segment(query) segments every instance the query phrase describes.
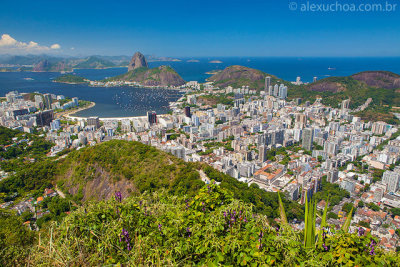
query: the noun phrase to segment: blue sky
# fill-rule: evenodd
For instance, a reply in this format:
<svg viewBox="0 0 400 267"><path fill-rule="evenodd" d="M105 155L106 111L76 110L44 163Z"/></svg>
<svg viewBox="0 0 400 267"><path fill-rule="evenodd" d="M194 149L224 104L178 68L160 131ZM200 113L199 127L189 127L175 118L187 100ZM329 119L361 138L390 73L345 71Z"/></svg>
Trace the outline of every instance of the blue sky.
<svg viewBox="0 0 400 267"><path fill-rule="evenodd" d="M225 1L221 0L147 1L34 1L2 1L0 12L0 35L8 38L0 39L0 53L51 53L67 55L89 55L93 54L112 55L131 55L135 51L162 56L188 57L211 56L383 56L400 56L400 0L363 0L337 0L341 4L380 3L398 4L395 12L304 12L298 11L307 0ZM310 0L309 3L334 3L334 0ZM289 2L296 2L298 10L293 12L289 8Z"/></svg>

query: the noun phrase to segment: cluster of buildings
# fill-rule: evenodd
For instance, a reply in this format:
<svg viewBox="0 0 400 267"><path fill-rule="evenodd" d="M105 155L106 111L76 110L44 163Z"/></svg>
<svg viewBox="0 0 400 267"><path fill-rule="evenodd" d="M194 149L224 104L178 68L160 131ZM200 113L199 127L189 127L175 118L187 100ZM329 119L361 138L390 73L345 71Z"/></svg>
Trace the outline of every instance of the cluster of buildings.
<svg viewBox="0 0 400 267"><path fill-rule="evenodd" d="M53 155L66 148L77 148L102 142L113 139L133 140L157 147L189 162L203 162L228 175L250 185L255 183L264 190L273 192L282 191L292 200L304 204L306 197L310 199L314 194L322 189L322 180L336 184L350 193L352 204L361 201L367 204L372 203L379 207L380 211L372 211L368 207L358 208L354 221L367 221L371 227L369 231L387 241L381 244L389 249L395 248L399 238L394 231L400 227L400 218L393 218L387 211L391 208L400 208L400 167L396 167L400 161L400 140L395 138L398 127L382 122L366 122L353 115L350 106L350 100L344 100L338 108L324 106L319 99L313 103L299 99L287 101L287 86L280 84L271 85L271 77L265 77L265 89L260 92L246 86L239 88L217 88L210 82L200 85L196 82L189 82L188 93L170 105L173 114L158 115L152 110L142 117L103 119L96 117L80 118L63 125L56 119L44 117L42 123L39 114L53 110L38 111L43 108L51 108L58 96L43 95L42 102L25 100L18 94L7 94L7 102L0 102L1 124L10 127L27 127L35 123L46 131L46 139L56 143L52 150ZM218 104L215 106L203 105L200 100L204 95L223 94L232 94L233 105ZM341 207L349 199L331 209L340 217L330 221L339 226L345 220L341 215ZM20 114L21 110L28 110L28 114ZM381 173L381 177L376 176L377 171Z"/></svg>
<svg viewBox="0 0 400 267"><path fill-rule="evenodd" d="M72 98L70 100L61 95L47 94L41 94L37 93L31 94L21 94L16 91L13 91L6 94L5 100L0 102L0 125L10 128L20 130L26 132L32 132L34 127L49 127L54 119L54 112L63 111L69 109L74 108L79 106L79 102L77 97Z"/></svg>

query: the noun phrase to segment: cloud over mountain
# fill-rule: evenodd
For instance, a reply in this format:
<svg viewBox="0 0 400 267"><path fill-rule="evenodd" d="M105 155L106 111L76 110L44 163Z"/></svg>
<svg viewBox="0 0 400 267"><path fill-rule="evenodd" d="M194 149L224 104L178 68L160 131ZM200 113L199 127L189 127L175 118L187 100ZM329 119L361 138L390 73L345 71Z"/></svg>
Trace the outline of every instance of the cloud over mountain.
<svg viewBox="0 0 400 267"><path fill-rule="evenodd" d="M39 45L37 42L31 41L27 43L25 42L18 41L8 34L2 34L0 40L0 53L38 53L55 51L61 49L61 46L58 44L52 44L51 46L47 46Z"/></svg>

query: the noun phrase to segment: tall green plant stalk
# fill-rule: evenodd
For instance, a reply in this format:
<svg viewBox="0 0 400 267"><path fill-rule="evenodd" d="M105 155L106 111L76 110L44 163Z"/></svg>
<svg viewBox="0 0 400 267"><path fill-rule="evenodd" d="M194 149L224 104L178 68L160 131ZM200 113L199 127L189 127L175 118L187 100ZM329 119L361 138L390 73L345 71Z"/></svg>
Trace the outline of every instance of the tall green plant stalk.
<svg viewBox="0 0 400 267"><path fill-rule="evenodd" d="M308 198L306 193L305 200L305 220L304 241L304 245L306 249L310 249L315 247L316 227L315 228L316 214L316 208L315 199L314 201L312 200L308 201Z"/></svg>
<svg viewBox="0 0 400 267"><path fill-rule="evenodd" d="M350 212L349 212L345 222L342 227L342 230L346 233L348 233L352 218L352 215L354 207L353 207Z"/></svg>
<svg viewBox="0 0 400 267"><path fill-rule="evenodd" d="M284 207L282 200L280 196L280 194L278 191L279 204L280 214L281 222L283 225L287 225L288 223Z"/></svg>

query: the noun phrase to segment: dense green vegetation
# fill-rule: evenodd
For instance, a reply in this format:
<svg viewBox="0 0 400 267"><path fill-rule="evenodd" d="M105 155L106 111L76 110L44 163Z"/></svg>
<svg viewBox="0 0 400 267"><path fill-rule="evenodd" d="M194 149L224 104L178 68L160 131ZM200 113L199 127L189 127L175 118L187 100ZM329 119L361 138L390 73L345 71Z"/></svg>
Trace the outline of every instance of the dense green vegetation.
<svg viewBox="0 0 400 267"><path fill-rule="evenodd" d="M327 182L326 176L323 176L321 182L321 187L322 185L321 191L317 192L313 196L316 200L318 202L322 200L326 200L329 199L330 206L334 206L338 204L344 198L348 198L350 197L350 193L346 190L342 189L338 184L334 184Z"/></svg>
<svg viewBox="0 0 400 267"><path fill-rule="evenodd" d="M338 107L342 101L351 98L350 108L355 108L365 103L368 98L372 98L373 101L368 109L354 114L366 120L371 120L373 121L382 120L392 124L396 124L400 121L390 113L391 107L398 107L400 104L400 94L395 87L394 85L392 89L384 88L380 88L369 86L364 82L356 80L352 75L348 77L331 77L323 79L311 84L298 86L294 85L289 86L289 90L288 95L289 99L301 98L306 101L314 102L317 97L322 98L322 103L334 107ZM392 74L388 73L394 77L397 77L396 74ZM325 88L330 88L334 91L329 91ZM391 82L385 80L384 82L389 83Z"/></svg>
<svg viewBox="0 0 400 267"><path fill-rule="evenodd" d="M30 158L36 161L42 159L49 151L53 144L47 141L42 137L35 134L30 134L0 126L0 168L8 172L15 171L30 163L25 162Z"/></svg>
<svg viewBox="0 0 400 267"><path fill-rule="evenodd" d="M375 246L377 240L365 233L347 233L346 227L329 235L319 233L319 242L310 247L303 243L303 233L291 230L282 222L279 228L271 227L264 216L254 212L254 207L234 199L230 192L215 184L211 184L203 187L194 197L176 196L161 192L123 199L118 193L115 198L106 202L90 203L67 216L60 225L54 224L46 230L41 231L41 245L34 245L25 259L25 264L36 265L55 265L84 266L120 264L129 266L146 265L159 265L163 266L178 265L219 265L244 266L248 265L329 266L365 266L370 265L395 266L400 258L398 254L385 252Z"/></svg>
<svg viewBox="0 0 400 267"><path fill-rule="evenodd" d="M23 222L22 217L16 215L9 211L4 210L0 208L0 266L15 266L22 265L28 255L31 248L35 239L36 233L23 226Z"/></svg>
<svg viewBox="0 0 400 267"><path fill-rule="evenodd" d="M76 84L83 83L88 83L87 79L84 78L76 75L70 74L66 74L54 79L54 82L67 83L72 83Z"/></svg>
<svg viewBox="0 0 400 267"><path fill-rule="evenodd" d="M354 115L360 117L362 120L367 121L383 121L389 124L396 125L400 124L400 120L392 113L391 107L385 106L372 105L363 111L360 111L353 114Z"/></svg>
<svg viewBox="0 0 400 267"><path fill-rule="evenodd" d="M208 105L210 105L216 107L217 104L221 104L225 105L230 106L232 107L234 103L233 93L229 93L231 94L221 94L203 95L198 97L198 101L201 103Z"/></svg>
<svg viewBox="0 0 400 267"><path fill-rule="evenodd" d="M5 179L0 182L0 193L4 193L8 196L17 195L25 195L29 193L36 195L43 193L43 190L52 186L52 182L54 178L56 168L56 164L50 160L45 160L32 163L27 163L15 169L15 174L11 175L9 178Z"/></svg>
<svg viewBox="0 0 400 267"><path fill-rule="evenodd" d="M257 212L267 215L271 220L278 217L277 194L265 191L254 186L249 187L245 184L206 165L195 163L187 163L171 155L141 143L113 140L94 147L89 147L76 151L70 152L66 158L58 161L47 160L29 164L4 181L0 182L0 192L11 196L16 192L20 195L43 192L44 188L56 184L65 192L71 192L75 201L98 199L111 196L99 194L104 190L104 186L112 188L113 184L119 182L127 182L126 186L122 190L125 195L137 195L144 192L152 192L165 188L169 194L194 196L204 183L199 179L199 170L203 170L208 177L222 183L223 187L228 189L234 194L235 198L254 205ZM293 202L284 200L289 219L297 218L301 220L303 212L301 206ZM90 190L85 189L86 184L93 182L96 176L99 180L98 185Z"/></svg>
<svg viewBox="0 0 400 267"><path fill-rule="evenodd" d="M23 135L23 132L22 132L15 130L10 129L2 126L0 126L0 145L3 146L7 145L12 144L13 138L18 137L18 139L21 139Z"/></svg>

